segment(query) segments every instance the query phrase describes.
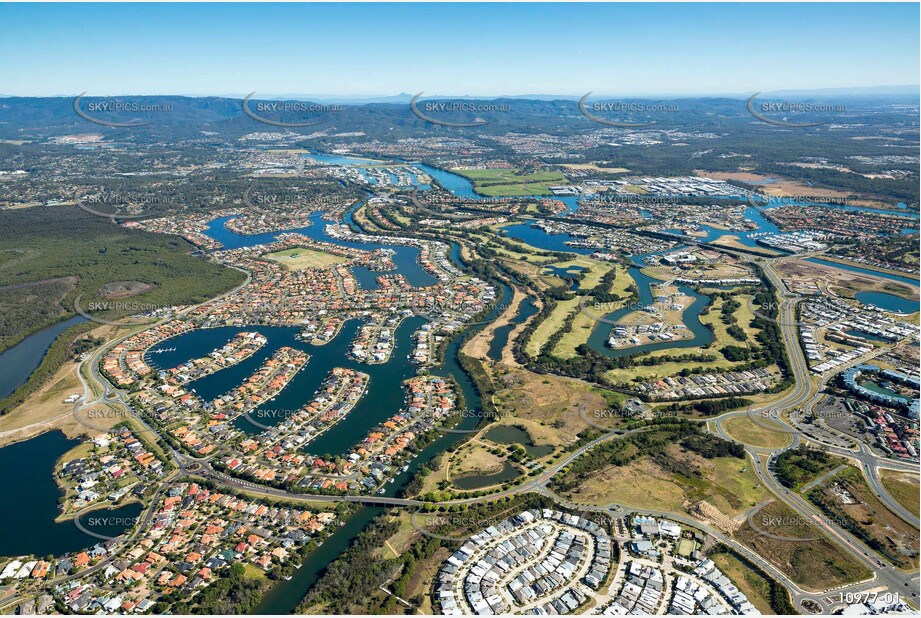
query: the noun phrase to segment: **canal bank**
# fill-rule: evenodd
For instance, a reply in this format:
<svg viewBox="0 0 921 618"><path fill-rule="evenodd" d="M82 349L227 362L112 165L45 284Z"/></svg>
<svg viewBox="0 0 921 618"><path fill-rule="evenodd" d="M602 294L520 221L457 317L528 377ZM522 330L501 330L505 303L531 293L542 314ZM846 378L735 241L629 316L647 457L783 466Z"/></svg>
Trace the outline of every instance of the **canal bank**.
<svg viewBox="0 0 921 618"><path fill-rule="evenodd" d="M0 556L13 556L32 555L42 558L61 555L91 548L101 541L79 529L72 520L54 521L60 514L59 501L64 494L56 482L57 462L64 454L81 444L81 440L68 439L61 431L49 431L29 440L13 444L0 449L0 468L5 472L0 478L0 494L9 497L0 511L0 528L8 533L0 535ZM133 522L141 510L139 503L95 512L97 523L90 528L95 534L115 538L130 527L124 522Z"/></svg>

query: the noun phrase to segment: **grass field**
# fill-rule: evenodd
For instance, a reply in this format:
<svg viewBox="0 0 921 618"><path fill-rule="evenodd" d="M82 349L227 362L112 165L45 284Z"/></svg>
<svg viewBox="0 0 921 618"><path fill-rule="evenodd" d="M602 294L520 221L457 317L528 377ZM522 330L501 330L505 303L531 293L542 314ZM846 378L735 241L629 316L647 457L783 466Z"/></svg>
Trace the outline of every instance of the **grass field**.
<svg viewBox="0 0 921 618"><path fill-rule="evenodd" d="M489 475L494 474L502 470L505 459L490 452L491 446L469 441L454 453L450 458L450 478L471 475Z"/></svg>
<svg viewBox="0 0 921 618"><path fill-rule="evenodd" d="M882 469L880 472L881 481L883 485L893 498L917 517L920 515L919 510L919 479L917 475L897 472L895 471Z"/></svg>
<svg viewBox="0 0 921 618"><path fill-rule="evenodd" d="M540 375L524 370L507 368L494 373L493 379L498 389L494 400L504 418L501 422L523 426L535 444L562 446L574 442L578 433L590 426L580 417L579 410L584 406L586 411L611 409L611 403L606 397L614 401L625 396L608 391L601 394L598 389L578 380L551 375ZM618 419L605 419L596 421L600 424L609 423L615 425Z"/></svg>
<svg viewBox="0 0 921 618"><path fill-rule="evenodd" d="M803 517L782 503L775 501L761 509L755 517L760 522L768 521L777 523L760 529L776 536L802 540L780 540L757 531L747 522L735 534L736 539L776 566L796 583L807 590L823 590L854 582L865 580L872 576L868 570L825 537L817 526L803 524Z"/></svg>
<svg viewBox="0 0 921 618"><path fill-rule="evenodd" d="M562 269L577 268L583 268L584 277L579 284L580 291L586 291L597 286L604 275L614 268L618 268L618 273L612 291L623 293L617 288L624 288L632 282L624 269L613 263L595 260L585 256L579 256L573 259L561 262L556 262L546 265Z"/></svg>
<svg viewBox="0 0 921 618"><path fill-rule="evenodd" d="M725 302L722 298L718 298L713 302L707 315L701 316L701 322L705 324L713 324L715 331L715 342L713 347L718 349L726 345L733 345L757 347L755 337L759 331L749 325L755 317L750 307L751 294L737 294L733 297L741 304L733 313L737 320L737 324L746 334L749 338L744 342L740 342L732 337L726 332L729 325L722 322L720 313Z"/></svg>
<svg viewBox="0 0 921 618"><path fill-rule="evenodd" d="M622 266L581 257L570 261L556 263L555 266L581 266L589 269L580 284L580 290L588 290L599 284L601 278L613 268L617 268L617 273L609 291L625 298L629 296L627 289L632 285L633 281ZM554 349L553 354L561 358L571 358L577 354L576 350L578 346L587 342L597 322L598 310L589 309L588 311L580 311L574 320L572 330L564 334L561 340ZM583 305L589 306L591 302L590 298L584 297Z"/></svg>
<svg viewBox="0 0 921 618"><path fill-rule="evenodd" d="M665 457L643 457L624 466L612 466L601 470L577 488L570 496L575 501L599 505L621 503L638 508L650 508L685 513L687 503L706 501L730 518L738 517L769 496L768 492L759 482L750 461L729 457L705 459L676 445L668 447Z"/></svg>
<svg viewBox="0 0 921 618"><path fill-rule="evenodd" d="M547 342L550 336L557 332L562 326L567 316L574 310L578 308L579 297L574 297L571 299L558 301L556 306L551 313L544 321L540 323L532 334L526 345L526 350L529 355L533 357L538 355L540 350Z"/></svg>
<svg viewBox="0 0 921 618"><path fill-rule="evenodd" d="M587 342L595 324L595 320L584 311L580 311L576 316L573 322L572 328L569 332L565 333L553 351L553 355L565 359L577 356L577 347Z"/></svg>
<svg viewBox="0 0 921 618"><path fill-rule="evenodd" d="M320 269L330 266L343 263L347 261L345 257L311 249L300 247L293 248L267 254L263 257L279 262L291 270Z"/></svg>
<svg viewBox="0 0 921 618"><path fill-rule="evenodd" d="M783 431L775 431L761 425L746 416L735 416L724 421L724 426L728 434L740 442L752 446L777 449L782 448L789 444L791 439L789 434ZM763 424L770 425L769 421L759 419Z"/></svg>
<svg viewBox="0 0 921 618"><path fill-rule="evenodd" d="M703 325L713 325L715 340L709 345L677 350L667 349L658 350L643 356L656 357L678 354L709 354L715 360L706 363L698 362L680 362L646 366L639 365L626 369L616 369L605 373L605 379L614 384L631 382L634 378L653 379L675 376L683 369L700 367L730 371L735 367L747 361L729 361L718 350L728 345L755 348L757 345L755 337L759 331L749 325L754 317L748 306L749 295L737 295L737 300L743 305L734 311L738 324L748 336L748 341L739 342L727 333L728 325L722 323L720 311L725 301L718 297L710 306L708 312L699 316ZM776 370L776 366L769 368Z"/></svg>
<svg viewBox="0 0 921 618"><path fill-rule="evenodd" d="M566 497L576 502L599 505L618 503L637 508L653 508L666 511L683 512L684 489L672 476L664 471L649 458L642 458L626 466L605 468L593 474L589 480L583 483Z"/></svg>
<svg viewBox="0 0 921 618"><path fill-rule="evenodd" d="M262 580L267 578L266 572L254 564L250 563L244 563L244 573L245 577L249 578Z"/></svg>
<svg viewBox="0 0 921 618"><path fill-rule="evenodd" d="M493 197L504 197L522 195L550 195L549 187L568 184L568 180L562 172L552 171L525 173L515 169L479 169L455 168L450 171L466 177L474 182L474 189L482 195Z"/></svg>

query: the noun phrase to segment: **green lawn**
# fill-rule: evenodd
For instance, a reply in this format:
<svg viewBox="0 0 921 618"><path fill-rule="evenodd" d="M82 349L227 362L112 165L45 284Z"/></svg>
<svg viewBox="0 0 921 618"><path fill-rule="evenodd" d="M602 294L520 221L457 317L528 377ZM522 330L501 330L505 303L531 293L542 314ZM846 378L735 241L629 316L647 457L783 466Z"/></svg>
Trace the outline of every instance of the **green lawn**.
<svg viewBox="0 0 921 618"><path fill-rule="evenodd" d="M505 197L525 195L550 195L549 187L568 184L568 180L562 172L556 171L547 171L528 173L524 173L517 169L477 169L455 168L451 171L466 177L474 182L474 189L482 195L494 197Z"/></svg>

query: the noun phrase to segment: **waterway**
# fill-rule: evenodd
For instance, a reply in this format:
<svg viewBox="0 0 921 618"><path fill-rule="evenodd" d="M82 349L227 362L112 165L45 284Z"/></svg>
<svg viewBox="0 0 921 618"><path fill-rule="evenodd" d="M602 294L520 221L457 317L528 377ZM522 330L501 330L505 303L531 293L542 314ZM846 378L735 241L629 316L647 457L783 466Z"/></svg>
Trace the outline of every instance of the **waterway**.
<svg viewBox="0 0 921 618"><path fill-rule="evenodd" d="M860 385L869 390L877 393L907 401L911 401L910 397L903 395L896 391L870 380L861 380Z"/></svg>
<svg viewBox="0 0 921 618"><path fill-rule="evenodd" d="M710 301L709 297L698 293L688 286L678 286L678 290L694 299L682 314L682 320L688 330L692 334L691 338L678 341L663 341L635 346L615 348L605 346L613 328L613 323L635 310L629 306L617 310L604 316L607 323L600 321L596 323L588 340L588 346L603 355L612 358L666 349L677 349L703 346L709 344L714 338L712 331L701 323L699 315ZM634 281L639 295L638 305L645 306L653 304L655 300L651 286L660 281L641 272L640 268L644 265L643 259L655 253L631 257L634 265L628 268L628 273Z"/></svg>
<svg viewBox="0 0 921 618"><path fill-rule="evenodd" d="M241 330L257 330L270 341L248 360L194 382L191 387L206 400L221 395L240 383L277 349L286 344L309 352L311 361L273 401L266 403L258 420L266 426L307 402L333 366L354 367L372 375L368 393L347 417L307 448L314 453L340 453L353 446L372 427L403 407L402 381L415 371L404 359L412 332L423 322L421 317L404 320L395 335L396 346L390 361L379 366L354 363L345 354L360 324L356 319L346 323L333 341L318 347L294 338L299 329L278 327L231 327L193 331L159 344L151 351L177 349L148 355L148 362L155 367L172 367L222 346ZM0 520L7 530L18 530L24 533L2 537L0 554L58 554L93 546L96 540L80 532L71 522L56 524L58 490L52 476L56 459L78 443L56 431L0 450L2 469L17 471L0 479L0 487L18 498L19 509L4 508ZM312 553L289 581L278 582L253 612L267 614L289 614L326 568L383 509L363 506L327 539L322 548ZM384 247L395 250L395 266L411 285L419 287L435 284L435 279L418 265L418 248L340 241L325 234L325 223L317 216L310 227L291 230L314 239L369 250ZM611 327L595 329L589 344L609 356L663 348L692 347L708 343L713 335L699 322L698 313L709 300L682 286L681 290L696 297L682 317L695 338L680 342L664 342L615 351L603 346ZM482 406L477 391L458 363L459 339L448 345L443 363L431 372L457 381L466 409L478 409ZM386 495L398 495L420 467L461 438L458 434L446 433L425 447L386 490ZM594 251L566 246L567 235L549 235L525 223L508 227L509 235L539 248L588 254ZM211 221L207 233L230 249L272 242L279 233L238 235L223 227L229 216ZM478 198L471 182L462 176L422 164L414 164L459 197ZM656 281L638 271L642 263L635 260L629 274L637 283L641 304L653 302L649 284ZM37 360L25 377L35 368L55 335L72 324L64 323L43 346L37 333L23 342ZM23 363L12 359L13 348L0 356L0 392L11 382L6 367L17 368ZM310 157L332 164L367 165L377 161L321 154ZM355 274L362 288L376 289L375 274L356 269ZM515 320L523 321L537 309L530 298L525 300ZM759 231L771 231L772 226L754 209L745 212L759 224ZM486 322L493 320L510 297L507 287ZM463 418L457 428L472 429L479 423L476 414ZM505 436L529 449L539 449L524 436ZM572 212L578 207L578 198L547 196L566 202ZM260 431L241 417L238 426L247 431ZM457 245L450 254L455 263L461 262ZM509 336L496 330L491 352L497 341ZM728 232L710 229L714 237ZM615 321L622 311L606 316ZM744 234L742 244L754 243Z"/></svg>
<svg viewBox="0 0 921 618"><path fill-rule="evenodd" d="M455 196L470 199L486 199L475 191L473 182L459 174L418 162L410 162L395 158L387 161L323 153L312 153L304 156L330 165L352 166L361 166L391 163L395 165L410 164L424 171ZM886 214L904 218L908 221L921 217L918 212L909 211L904 203L899 203L898 209L876 209L857 205L800 201L792 199L784 200L773 199L770 203L759 208L769 209L789 205L845 210L858 212ZM779 229L762 217L758 208L749 208L744 212L747 217L757 224L758 229L741 233L742 245L755 246L754 241L749 235L763 232L774 233ZM582 199L592 199L591 197L542 195L544 196L522 195L516 197L533 197L537 199L547 198L561 201L567 205L569 214L577 212ZM703 226L708 233L708 241L725 234L736 234L707 226ZM741 195L713 195L713 200L727 200L740 201L744 199ZM918 225L914 223L902 230L902 234L917 233ZM419 189L429 189L428 185L419 185ZM681 196L662 196L680 198Z"/></svg>
<svg viewBox="0 0 921 618"><path fill-rule="evenodd" d="M488 357L495 361L500 361L502 357L502 351L507 344L510 335L513 330L532 316L539 312L532 296L527 296L520 304L516 315L505 325L497 327L493 332L493 337L488 352Z"/></svg>
<svg viewBox="0 0 921 618"><path fill-rule="evenodd" d="M485 432L483 436L486 439L501 444L518 444L522 446L530 457L537 459L547 456L553 452L554 447L550 445L535 445L529 434L523 428L512 425L502 425L490 429Z"/></svg>
<svg viewBox="0 0 921 618"><path fill-rule="evenodd" d="M389 165L410 165L422 170L455 196L468 199L488 199L476 192L472 181L456 173L418 162L411 162L398 159L387 161L367 159L359 157L338 155L322 153L311 153L303 156L307 158L332 165L346 166ZM575 212L579 206L580 196L531 195L519 196L537 199L552 199L565 203L569 213ZM423 190L431 189L430 185L413 183L418 189Z"/></svg>
<svg viewBox="0 0 921 618"><path fill-rule="evenodd" d="M774 199L765 207L769 209L787 205L816 207L859 212L866 213L875 213L896 216L908 219L919 219L921 213L908 211L906 203L899 203L899 210L887 209L878 209L862 206L827 202L819 203L799 201L791 199Z"/></svg>
<svg viewBox="0 0 921 618"><path fill-rule="evenodd" d="M555 251L575 253L583 255L592 255L597 249L582 247L573 247L565 243L576 240L578 238L565 233L549 233L530 223L519 223L502 227L501 234L520 241L537 248L548 251Z"/></svg>
<svg viewBox="0 0 921 618"><path fill-rule="evenodd" d="M347 321L332 341L322 346L314 346L296 339L297 328L267 327L230 327L189 332L160 343L146 357L153 367L170 367L205 354L225 343L241 330L255 330L266 336L269 341L256 354L239 364L193 382L190 386L205 399L216 397L240 383L280 346L287 345L305 350L312 356L307 365L275 398L250 415L262 424L271 425L307 402L333 366L353 367L371 375L367 393L347 416L307 446L307 450L314 454L342 453L355 446L375 425L402 409L404 401L403 380L415 374L415 369L405 358L410 349L411 336L425 321L420 316L403 320L394 335L395 346L390 361L379 365L358 364L345 355L360 324L358 320ZM291 580L278 582L253 613L278 614L290 613L329 563L337 557L382 509L363 507L329 538L320 550L312 553ZM454 378L464 399L463 408L478 410L482 404L474 386L458 364L459 339L455 339L446 349L443 363L432 370L432 374ZM445 433L424 448L386 488L386 495L398 495L422 464L448 448L462 436L452 433ZM229 249L268 242L264 235L241 236L226 229L220 219L209 225L209 233ZM418 249L410 248L414 253L394 256L397 270L414 285L431 285L417 275L411 279L408 272L417 266ZM365 249L376 248L374 244L345 242L326 236L319 221L311 226L297 231L319 240ZM492 321L510 299L511 289L502 285L495 306L484 321ZM462 418L457 428L472 429L478 424L477 414ZM260 431L242 416L236 425L247 431ZM452 260L460 262L459 248L452 246ZM484 328L482 323L467 330ZM174 351L155 353L172 347Z"/></svg>
<svg viewBox="0 0 921 618"><path fill-rule="evenodd" d="M101 541L79 530L72 520L54 521L60 513L58 499L62 494L54 479L57 459L80 444L80 440L69 439L61 431L50 431L26 441L15 443L0 449L0 468L6 472L0 477L0 495L8 496L0 513L0 530L5 531L0 537L0 556L34 555L38 557L57 556L90 548ZM113 537L122 534L128 526L115 524L132 520L141 512L140 504L130 504L114 509L95 511L93 519L105 524L111 521L114 525L87 525L86 516L80 521L95 533Z"/></svg>
<svg viewBox="0 0 921 618"><path fill-rule="evenodd" d="M889 341L888 339L871 334L860 330L849 329L845 331L847 335L864 339L870 341L885 343Z"/></svg>
<svg viewBox="0 0 921 618"><path fill-rule="evenodd" d="M378 507L362 507L352 516L324 543L323 547L309 555L301 569L296 570L291 580L277 583L254 610L252 614L287 614L292 612L306 593L317 581L327 566L343 552L376 516L385 510ZM459 365L457 356L461 342L459 338L452 341L446 349L443 363L430 373L444 377L452 377L457 383L466 409L481 410L481 401L476 388ZM396 476L393 483L386 485L385 496L397 496L423 465L461 439L463 434L445 433L423 448L408 465L408 469ZM477 414L463 417L456 429L474 429L479 421ZM495 319L507 298L501 298L487 317L486 322ZM470 327L471 331L483 328L483 324ZM376 395L369 392L364 399L373 399Z"/></svg>
<svg viewBox="0 0 921 618"><path fill-rule="evenodd" d="M275 232L247 235L238 234L226 228L224 224L234 217L230 216L217 218L211 221L204 233L223 244L223 250L235 249L273 242L281 233L297 233L312 239L366 251L384 249L394 251L393 260L397 271L404 276L408 283L416 287L427 287L437 283L437 279L422 268L419 261L420 249L412 246L360 242L334 238L326 232L326 226L330 223L321 219L322 213L316 213L310 217L311 226ZM364 267L355 267L353 271L359 284L367 289L377 289L376 277L385 273L378 271L371 271Z"/></svg>
<svg viewBox="0 0 921 618"><path fill-rule="evenodd" d="M855 294L855 299L865 305L872 305L887 311L908 314L914 313L919 311L919 302L882 292L864 291Z"/></svg>
<svg viewBox="0 0 921 618"><path fill-rule="evenodd" d="M477 490L487 487L499 485L515 478L521 475L521 471L513 465L507 462L503 462L502 470L491 474L473 474L455 477L451 481L454 486L464 490Z"/></svg>
<svg viewBox="0 0 921 618"><path fill-rule="evenodd" d="M6 398L22 385L27 382L32 373L39 365L56 338L66 329L86 321L85 317L78 315L66 320L62 321L33 333L14 346L0 353L0 399Z"/></svg>

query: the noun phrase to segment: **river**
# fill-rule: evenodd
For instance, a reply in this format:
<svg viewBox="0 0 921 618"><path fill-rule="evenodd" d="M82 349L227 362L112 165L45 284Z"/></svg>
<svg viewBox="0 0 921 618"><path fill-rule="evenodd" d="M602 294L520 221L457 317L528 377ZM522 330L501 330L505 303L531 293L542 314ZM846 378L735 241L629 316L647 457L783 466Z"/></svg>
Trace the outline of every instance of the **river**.
<svg viewBox="0 0 921 618"><path fill-rule="evenodd" d="M0 353L0 399L6 398L22 385L26 383L34 370L40 365L42 360L56 338L68 328L86 321L85 317L78 315L66 320L62 321L33 333L14 346Z"/></svg>

